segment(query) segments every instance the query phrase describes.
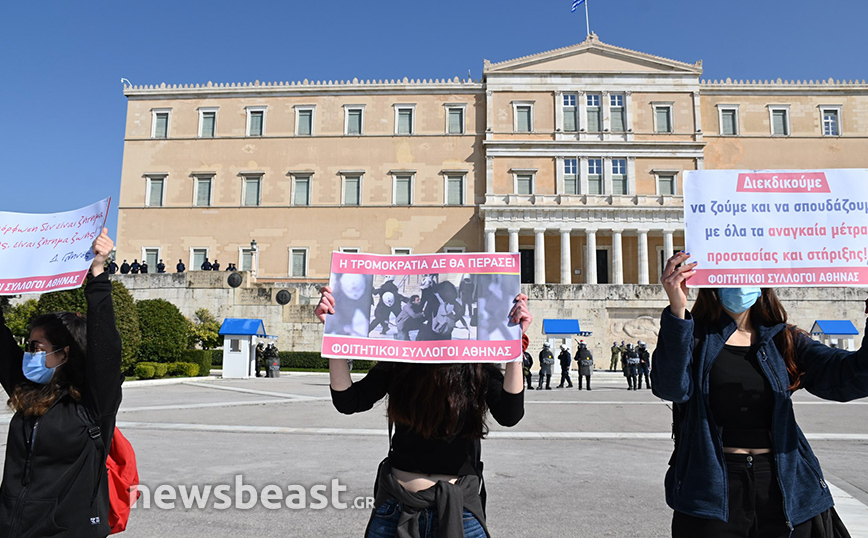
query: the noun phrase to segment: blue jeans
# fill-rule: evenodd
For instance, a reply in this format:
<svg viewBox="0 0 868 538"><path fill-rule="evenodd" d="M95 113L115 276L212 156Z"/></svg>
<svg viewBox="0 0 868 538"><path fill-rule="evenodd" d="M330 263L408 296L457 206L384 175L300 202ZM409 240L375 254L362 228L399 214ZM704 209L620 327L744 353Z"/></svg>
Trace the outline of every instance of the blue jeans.
<svg viewBox="0 0 868 538"><path fill-rule="evenodd" d="M367 536L369 538L395 538L402 505L393 499L389 499L377 508L370 524ZM419 534L421 538L438 538L438 520L436 508L421 509L419 517ZM463 510L463 525L465 538L486 538L485 532L481 525L471 512Z"/></svg>

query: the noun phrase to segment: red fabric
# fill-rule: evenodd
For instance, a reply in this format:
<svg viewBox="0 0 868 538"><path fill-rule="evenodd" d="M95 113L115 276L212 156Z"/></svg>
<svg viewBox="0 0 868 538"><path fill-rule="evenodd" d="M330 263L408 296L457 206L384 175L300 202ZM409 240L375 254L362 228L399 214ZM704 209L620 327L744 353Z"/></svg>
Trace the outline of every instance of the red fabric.
<svg viewBox="0 0 868 538"><path fill-rule="evenodd" d="M529 338L526 334L522 334L522 347L523 351L527 350L529 346Z"/></svg>
<svg viewBox="0 0 868 538"><path fill-rule="evenodd" d="M110 504L109 522L112 534L124 531L127 525L132 506L142 493L137 488L139 481L134 450L132 446L116 427L106 463L108 473Z"/></svg>

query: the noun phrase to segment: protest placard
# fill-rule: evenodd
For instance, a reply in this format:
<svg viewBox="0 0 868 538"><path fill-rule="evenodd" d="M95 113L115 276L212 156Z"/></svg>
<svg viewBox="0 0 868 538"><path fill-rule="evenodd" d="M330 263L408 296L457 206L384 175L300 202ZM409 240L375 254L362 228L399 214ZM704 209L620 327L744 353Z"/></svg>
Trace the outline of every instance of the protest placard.
<svg viewBox="0 0 868 538"><path fill-rule="evenodd" d="M335 299L335 314L326 317L321 355L331 358L350 358L386 361L429 363L507 362L519 359L522 353L520 326L509 321L509 313L520 290L520 260L518 254L497 253L405 255L391 256L335 252L332 256L330 285Z"/></svg>
<svg viewBox="0 0 868 538"><path fill-rule="evenodd" d="M868 170L860 169L800 170L703 170L685 172L684 184L685 246L693 261L698 262L695 275L688 280L688 285L696 287L784 286L801 287L868 286Z"/></svg>
<svg viewBox="0 0 868 538"><path fill-rule="evenodd" d="M92 243L104 227L110 202L109 198L77 210L51 214L37 214L0 212L0 295L13 295L27 293L41 293L79 287L84 281L93 258Z"/></svg>

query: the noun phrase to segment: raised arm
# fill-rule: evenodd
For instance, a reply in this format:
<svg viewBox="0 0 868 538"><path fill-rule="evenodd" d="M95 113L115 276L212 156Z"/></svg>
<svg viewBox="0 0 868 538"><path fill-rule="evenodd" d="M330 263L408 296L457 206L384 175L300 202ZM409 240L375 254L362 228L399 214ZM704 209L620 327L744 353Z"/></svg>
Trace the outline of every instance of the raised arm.
<svg viewBox="0 0 868 538"><path fill-rule="evenodd" d="M528 308L527 303L528 297L523 294L519 294L514 300L514 304L509 314L510 322L520 325L522 333L523 351L526 351L528 344L528 339L525 333L532 322L533 318ZM524 389L524 379L522 369L522 359L505 364L506 366L505 377L503 383L503 390L512 394L516 394L521 393Z"/></svg>
<svg viewBox="0 0 868 538"><path fill-rule="evenodd" d="M868 396L868 334L868 320L866 320L866 328L860 348L857 352L831 348L811 338L806 334L797 332L794 336L798 364L804 373L801 379L801 386L816 396L829 400L845 402Z"/></svg>
<svg viewBox="0 0 868 538"><path fill-rule="evenodd" d="M684 263L689 257L690 253L678 252L669 259L661 277L661 282L671 304L662 312L657 346L654 351L652 360L655 366L651 371L652 391L655 395L665 400L681 403L689 399L692 394L692 358L694 346L694 325L693 320L687 308L687 281L695 272L696 263Z"/></svg>
<svg viewBox="0 0 868 538"><path fill-rule="evenodd" d="M122 378L121 369L121 341L116 325L111 293L112 285L104 271L104 264L114 245L105 228L93 244L94 258L91 268L92 278L86 287L85 292L88 308L87 319L87 333L86 384L84 397L97 417L114 416L120 403Z"/></svg>

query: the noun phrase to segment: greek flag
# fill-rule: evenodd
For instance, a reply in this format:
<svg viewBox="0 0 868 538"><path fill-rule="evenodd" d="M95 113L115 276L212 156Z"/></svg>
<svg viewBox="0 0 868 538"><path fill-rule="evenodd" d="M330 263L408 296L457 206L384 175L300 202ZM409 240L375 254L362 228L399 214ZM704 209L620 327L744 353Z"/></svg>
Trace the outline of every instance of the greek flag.
<svg viewBox="0 0 868 538"><path fill-rule="evenodd" d="M571 12L575 12L579 6L585 2L585 0L574 0L572 4Z"/></svg>

